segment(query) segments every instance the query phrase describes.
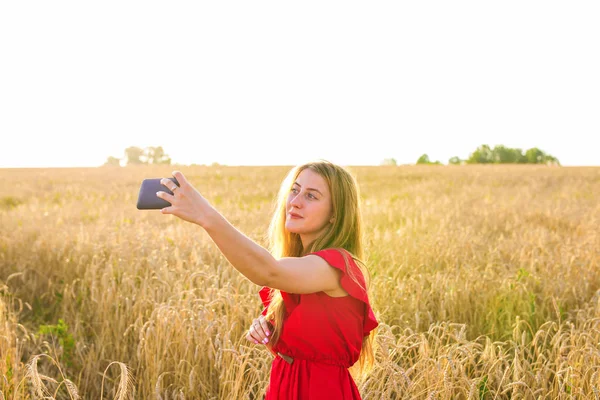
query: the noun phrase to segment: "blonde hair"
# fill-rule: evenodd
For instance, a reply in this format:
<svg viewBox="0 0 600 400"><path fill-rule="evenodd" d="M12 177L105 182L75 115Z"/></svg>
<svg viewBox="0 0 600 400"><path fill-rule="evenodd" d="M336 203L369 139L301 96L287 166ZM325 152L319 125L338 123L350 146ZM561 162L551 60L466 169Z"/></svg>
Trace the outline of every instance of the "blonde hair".
<svg viewBox="0 0 600 400"><path fill-rule="evenodd" d="M368 269L361 260L364 256L362 237L362 220L358 185L355 179L346 169L324 160L319 160L294 167L288 174L281 186L268 232L271 253L275 258L290 257L301 257L310 253L329 248L342 248L350 253L362 272L368 289ZM294 182L304 169L309 169L323 177L327 184L331 195L333 222L327 226L320 236L312 242L304 250L299 234L288 232L285 227L287 198ZM270 302L266 316L267 320L273 322L274 331L270 340L275 345L281 334L285 310L280 290L272 290ZM359 359L349 371L356 376L368 373L374 363L373 349L374 329L370 334L364 337ZM348 267L348 261L345 256L346 269L353 280L360 284Z"/></svg>

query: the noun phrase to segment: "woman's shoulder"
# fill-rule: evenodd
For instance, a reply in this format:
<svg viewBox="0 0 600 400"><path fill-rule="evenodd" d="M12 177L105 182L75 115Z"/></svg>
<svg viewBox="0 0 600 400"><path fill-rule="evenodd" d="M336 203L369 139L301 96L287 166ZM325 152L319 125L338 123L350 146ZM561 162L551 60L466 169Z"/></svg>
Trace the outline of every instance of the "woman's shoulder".
<svg viewBox="0 0 600 400"><path fill-rule="evenodd" d="M343 248L326 248L309 254L318 256L322 258L326 261L332 266L341 270L345 273L348 273L348 270L351 269L353 273L360 272L362 273L355 260L355 256L349 251Z"/></svg>
<svg viewBox="0 0 600 400"><path fill-rule="evenodd" d="M349 251L342 248L328 248L316 252L310 253L322 257L331 266L341 271L341 284L343 289L351 295L362 300L366 298L366 285L364 276L362 271L358 266L353 255Z"/></svg>

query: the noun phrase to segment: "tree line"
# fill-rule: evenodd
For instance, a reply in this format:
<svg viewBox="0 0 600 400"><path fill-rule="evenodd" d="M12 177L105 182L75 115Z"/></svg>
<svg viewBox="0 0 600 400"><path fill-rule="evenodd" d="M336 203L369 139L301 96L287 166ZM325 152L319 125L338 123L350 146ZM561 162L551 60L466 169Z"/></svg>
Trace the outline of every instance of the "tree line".
<svg viewBox="0 0 600 400"><path fill-rule="evenodd" d="M449 158L448 165L477 164L547 164L560 165L559 160L555 157L548 154L536 147L528 149L525 151L519 148L510 148L502 145L498 145L493 148L486 144L478 147L475 151L471 153L467 159L462 159L456 156ZM431 161L426 153L417 158L416 164L423 164L442 165L441 161ZM388 158L381 163L384 165L397 165L396 160L392 158Z"/></svg>
<svg viewBox="0 0 600 400"><path fill-rule="evenodd" d="M448 165L477 164L549 164L560 165L559 160L555 157L548 154L536 147L528 149L525 151L519 148L510 148L502 145L498 145L492 148L486 144L480 146L464 160L456 156L449 158ZM123 158L119 158L110 156L105 163L105 165L119 166L124 164L127 165L146 165L150 164L159 165L171 165L171 159L161 146L140 148L132 146L125 149ZM416 164L423 164L442 165L441 161L431 161L426 153L417 158ZM391 158L387 158L380 164L385 165L397 165L396 159Z"/></svg>
<svg viewBox="0 0 600 400"><path fill-rule="evenodd" d="M132 146L125 149L123 158L119 158L110 156L105 163L105 165L118 166L122 165L122 161L126 165L143 165L154 164L171 165L171 158L165 152L162 146L141 148L139 147Z"/></svg>

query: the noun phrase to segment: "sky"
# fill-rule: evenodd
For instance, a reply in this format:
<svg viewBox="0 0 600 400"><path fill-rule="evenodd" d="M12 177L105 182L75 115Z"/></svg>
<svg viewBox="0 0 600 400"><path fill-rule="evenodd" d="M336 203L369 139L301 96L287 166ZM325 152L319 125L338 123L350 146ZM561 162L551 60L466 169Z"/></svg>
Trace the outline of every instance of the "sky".
<svg viewBox="0 0 600 400"><path fill-rule="evenodd" d="M260 1L177 2L104 0L100 2L64 1L0 2L0 168L97 167L110 156L122 158L127 147L161 146L176 164L293 165L319 158L345 165L377 165L389 157L401 164L413 164L423 153L446 164L453 155L464 159L483 143L525 149L536 147L558 158L563 166L600 166L600 100L600 1L446 1Z"/></svg>

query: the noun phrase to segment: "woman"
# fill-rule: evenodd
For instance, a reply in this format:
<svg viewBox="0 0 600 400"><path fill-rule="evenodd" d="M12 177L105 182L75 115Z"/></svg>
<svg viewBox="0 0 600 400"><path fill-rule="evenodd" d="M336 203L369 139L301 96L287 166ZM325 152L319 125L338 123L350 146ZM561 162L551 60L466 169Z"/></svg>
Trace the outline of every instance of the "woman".
<svg viewBox="0 0 600 400"><path fill-rule="evenodd" d="M259 292L265 308L249 329L246 338L254 343L266 344L276 356L272 364L269 386L266 392L266 399L361 399L349 369L352 365L360 371L373 363L372 343L373 333L378 323L370 306L367 291L367 269L357 263L363 256L359 191L354 177L343 168L326 161L318 161L298 166L292 169L281 186L276 210L269 229L271 243L269 251L255 243L236 229L195 190L180 172L173 173L181 187L166 178L160 181L174 193L158 192L157 196L172 204L161 213L174 215L203 227L223 254L234 267L254 283L263 287Z"/></svg>

